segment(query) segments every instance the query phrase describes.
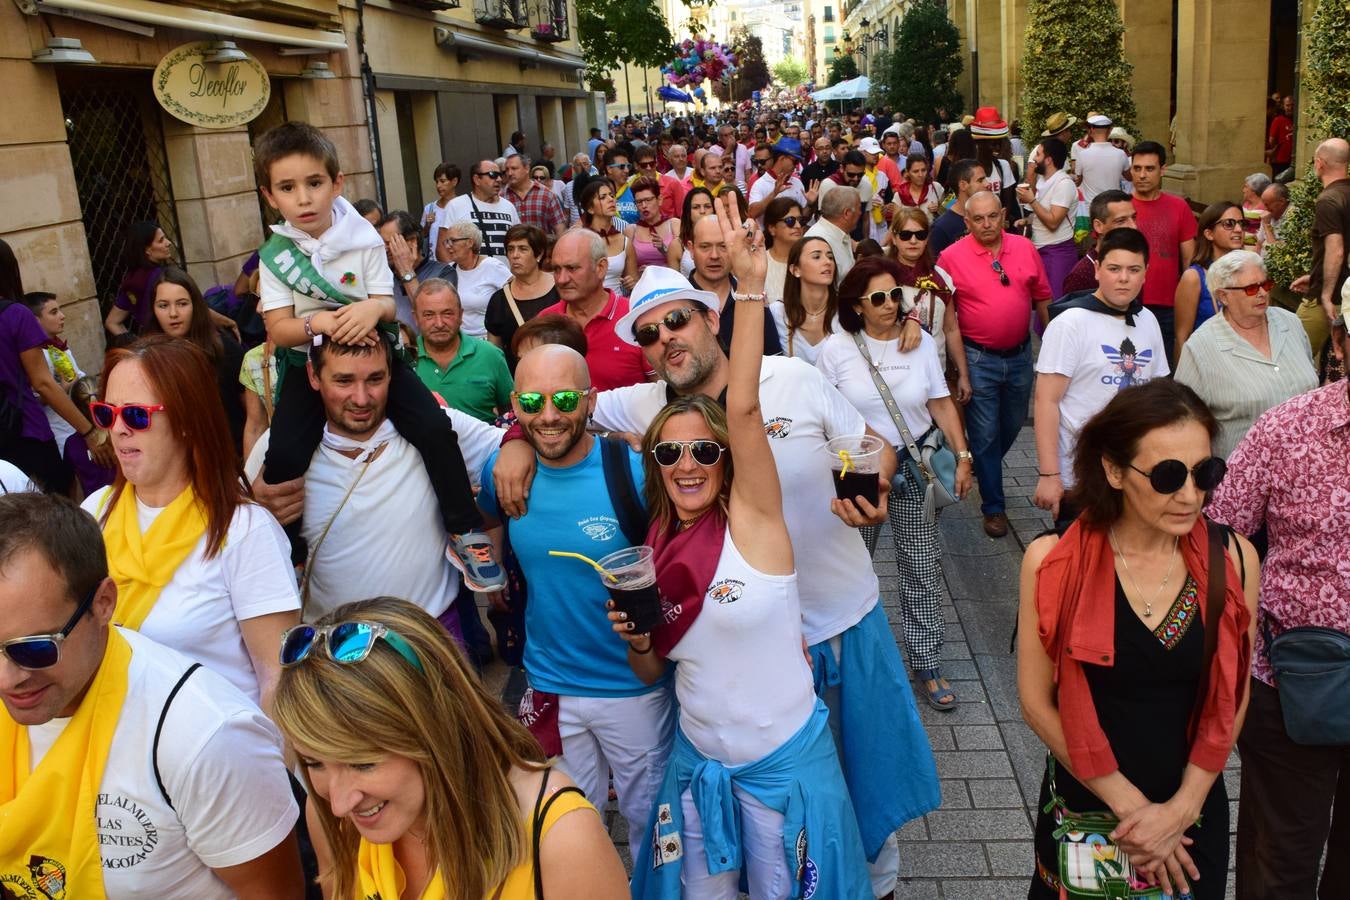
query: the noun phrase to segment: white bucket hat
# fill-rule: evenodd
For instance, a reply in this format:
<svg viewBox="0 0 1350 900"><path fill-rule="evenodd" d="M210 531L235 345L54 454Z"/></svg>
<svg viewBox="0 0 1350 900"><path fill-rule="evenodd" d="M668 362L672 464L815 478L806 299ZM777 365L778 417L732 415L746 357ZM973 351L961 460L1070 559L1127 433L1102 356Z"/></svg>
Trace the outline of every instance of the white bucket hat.
<svg viewBox="0 0 1350 900"><path fill-rule="evenodd" d="M714 312L720 312L720 300L716 294L695 288L679 271L662 266L648 266L632 291L629 311L615 323L615 333L618 338L633 346L639 346L634 334L634 328L638 319L649 311L664 303L679 300L693 301Z"/></svg>

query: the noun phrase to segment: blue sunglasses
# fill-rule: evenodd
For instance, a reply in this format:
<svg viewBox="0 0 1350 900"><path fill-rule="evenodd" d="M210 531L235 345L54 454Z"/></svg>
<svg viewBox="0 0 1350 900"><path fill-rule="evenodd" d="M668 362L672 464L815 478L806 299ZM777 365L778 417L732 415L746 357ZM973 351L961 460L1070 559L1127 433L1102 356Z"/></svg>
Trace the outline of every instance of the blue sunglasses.
<svg viewBox="0 0 1350 900"><path fill-rule="evenodd" d="M362 662L369 656L377 640L382 639L420 673L425 671L413 648L396 632L384 625L377 623L356 621L319 627L304 624L290 628L283 634L280 656L281 667L293 667L309 657L316 646L322 645L330 659L340 664L348 665Z"/></svg>

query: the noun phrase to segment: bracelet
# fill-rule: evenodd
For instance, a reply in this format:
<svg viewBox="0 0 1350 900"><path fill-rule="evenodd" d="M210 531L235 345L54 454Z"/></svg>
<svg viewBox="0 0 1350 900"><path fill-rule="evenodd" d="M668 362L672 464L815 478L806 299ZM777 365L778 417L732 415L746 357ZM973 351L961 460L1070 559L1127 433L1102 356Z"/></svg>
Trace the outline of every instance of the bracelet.
<svg viewBox="0 0 1350 900"><path fill-rule="evenodd" d="M96 424L91 424L90 428L83 432L79 433L79 437L83 438L87 437L96 431L98 427Z"/></svg>
<svg viewBox="0 0 1350 900"><path fill-rule="evenodd" d="M754 294L732 293L732 299L737 302L748 302L763 303L767 302L767 294L762 292Z"/></svg>
<svg viewBox="0 0 1350 900"><path fill-rule="evenodd" d="M1054 472L1050 473L1042 472L1038 472L1038 476L1043 478L1048 477L1056 477L1060 476L1061 472Z"/></svg>
<svg viewBox="0 0 1350 900"><path fill-rule="evenodd" d="M643 650L638 650L630 641L629 645L629 649L634 653L638 655L646 655L651 654L654 650L654 643L649 635L649 644L647 649Z"/></svg>

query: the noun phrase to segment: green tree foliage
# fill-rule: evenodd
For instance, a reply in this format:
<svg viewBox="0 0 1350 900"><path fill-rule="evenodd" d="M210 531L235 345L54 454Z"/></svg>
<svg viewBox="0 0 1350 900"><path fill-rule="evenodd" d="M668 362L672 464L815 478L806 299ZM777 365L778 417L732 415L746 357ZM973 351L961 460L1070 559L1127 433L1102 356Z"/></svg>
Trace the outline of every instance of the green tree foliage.
<svg viewBox="0 0 1350 900"><path fill-rule="evenodd" d="M962 68L960 31L949 21L944 0L918 0L903 17L895 42L895 51L889 55L889 67L884 77L888 89L889 101L896 111L922 122L935 122L938 108L953 112L962 108L961 96L955 87Z"/></svg>
<svg viewBox="0 0 1350 900"><path fill-rule="evenodd" d="M674 53L672 37L659 5L653 0L576 0L577 20L576 36L587 64L586 78L594 89L610 91L613 85L607 73L625 63L643 68L658 67L671 59Z"/></svg>
<svg viewBox="0 0 1350 900"><path fill-rule="evenodd" d="M852 56L841 53L837 53L830 64L827 77L828 85L832 85L858 77L860 72Z"/></svg>
<svg viewBox="0 0 1350 900"><path fill-rule="evenodd" d="M895 64L894 54L886 50L876 49L870 59L871 83L867 104L873 108L893 105L889 83L892 77L892 71Z"/></svg>
<svg viewBox="0 0 1350 900"><path fill-rule="evenodd" d="M1305 127L1316 142L1333 136L1350 139L1350 7L1343 3L1322 2L1318 4L1307 28L1307 49L1301 96L1306 107ZM1322 186L1314 174L1310 158L1303 178L1291 186L1291 206L1281 227L1284 242L1270 248L1267 260L1269 274L1278 284L1287 285L1298 277L1309 272L1311 267L1311 229L1316 198Z"/></svg>
<svg viewBox="0 0 1350 900"><path fill-rule="evenodd" d="M790 88L794 88L806 81L808 76L807 68L803 61L790 57L786 57L774 66L772 70L773 77L776 82Z"/></svg>
<svg viewBox="0 0 1350 900"><path fill-rule="evenodd" d="M737 70L730 80L730 86L733 101L737 102L751 98L753 91L762 90L769 84L771 77L763 56L762 42L759 37L748 33L742 29L734 35L732 46L738 61Z"/></svg>
<svg viewBox="0 0 1350 900"><path fill-rule="evenodd" d="M1040 124L1057 110L1082 118L1090 111L1103 113L1132 131L1137 112L1133 100L1132 67L1123 50L1124 27L1116 0L1029 0L1022 70L1024 88L1020 120L1035 125L1034 132L1039 134Z"/></svg>

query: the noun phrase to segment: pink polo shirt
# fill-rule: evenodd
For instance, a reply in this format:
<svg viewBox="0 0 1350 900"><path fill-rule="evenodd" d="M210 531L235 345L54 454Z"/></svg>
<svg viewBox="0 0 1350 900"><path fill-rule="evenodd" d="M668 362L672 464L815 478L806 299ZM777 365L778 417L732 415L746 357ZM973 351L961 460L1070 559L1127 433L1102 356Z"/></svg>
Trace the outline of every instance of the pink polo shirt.
<svg viewBox="0 0 1350 900"><path fill-rule="evenodd" d="M584 331L588 347L586 359L593 387L598 391L639 384L647 380L652 371L641 348L622 341L615 334L615 324L629 309L629 299L608 290L608 299L602 310L585 325ZM554 314L568 316L565 300L542 310L539 315Z"/></svg>
<svg viewBox="0 0 1350 900"><path fill-rule="evenodd" d="M950 275L954 284L954 300L962 336L984 347L996 350L1010 350L1028 339L1033 302L1051 300L1051 289L1040 257L1030 239L1005 232L997 259L1010 283L1005 287L993 265L995 257L969 234L949 246L940 255L936 263Z"/></svg>

